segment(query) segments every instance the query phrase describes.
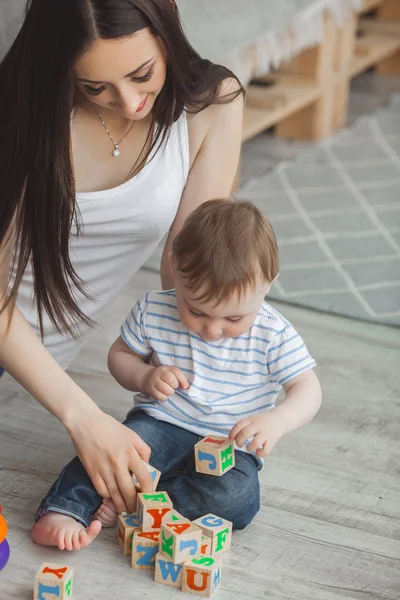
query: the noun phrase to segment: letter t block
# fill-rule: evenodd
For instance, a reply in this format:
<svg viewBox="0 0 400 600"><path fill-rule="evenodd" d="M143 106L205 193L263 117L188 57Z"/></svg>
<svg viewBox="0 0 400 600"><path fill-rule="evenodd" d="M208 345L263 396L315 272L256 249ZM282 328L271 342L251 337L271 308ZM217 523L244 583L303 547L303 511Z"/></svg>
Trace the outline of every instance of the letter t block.
<svg viewBox="0 0 400 600"><path fill-rule="evenodd" d="M34 600L65 600L72 599L73 569L69 566L57 564L43 563L42 565L35 575L34 586Z"/></svg>
<svg viewBox="0 0 400 600"><path fill-rule="evenodd" d="M195 453L196 472L217 476L221 476L235 466L235 458L234 441L223 437L215 436L209 436L199 441L194 447Z"/></svg>

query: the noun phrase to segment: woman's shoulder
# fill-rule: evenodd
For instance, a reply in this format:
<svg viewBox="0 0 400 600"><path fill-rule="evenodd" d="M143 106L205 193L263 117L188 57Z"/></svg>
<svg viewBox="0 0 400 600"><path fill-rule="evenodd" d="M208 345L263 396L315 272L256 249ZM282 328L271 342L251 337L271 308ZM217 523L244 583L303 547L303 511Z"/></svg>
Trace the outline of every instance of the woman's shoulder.
<svg viewBox="0 0 400 600"><path fill-rule="evenodd" d="M217 129L222 132L231 130L238 123L242 123L243 113L243 97L240 86L237 80L232 77L224 80L221 85L217 102L194 114L188 112L187 117L188 133L192 156L196 156L201 147L209 134Z"/></svg>

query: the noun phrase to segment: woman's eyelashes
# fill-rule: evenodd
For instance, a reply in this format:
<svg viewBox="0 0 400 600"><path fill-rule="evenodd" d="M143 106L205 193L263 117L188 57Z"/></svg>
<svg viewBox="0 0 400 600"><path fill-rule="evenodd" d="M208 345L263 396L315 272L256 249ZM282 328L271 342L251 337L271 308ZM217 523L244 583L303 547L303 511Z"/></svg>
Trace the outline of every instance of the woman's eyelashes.
<svg viewBox="0 0 400 600"><path fill-rule="evenodd" d="M154 71L154 64L147 72L144 76L140 77L131 77L131 81L138 83L145 83L149 81L153 75ZM87 93L93 96L97 96L106 90L108 84L104 84L99 88L94 88L90 86L86 85L84 86Z"/></svg>

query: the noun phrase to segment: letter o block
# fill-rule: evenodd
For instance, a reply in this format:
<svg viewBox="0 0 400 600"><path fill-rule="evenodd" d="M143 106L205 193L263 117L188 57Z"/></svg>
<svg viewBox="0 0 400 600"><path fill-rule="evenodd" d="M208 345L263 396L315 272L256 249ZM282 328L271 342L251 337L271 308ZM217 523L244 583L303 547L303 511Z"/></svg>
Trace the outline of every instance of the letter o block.
<svg viewBox="0 0 400 600"><path fill-rule="evenodd" d="M194 447L196 470L197 472L216 476L221 476L235 466L235 457L234 442L226 438L217 436L209 436L199 441Z"/></svg>
<svg viewBox="0 0 400 600"><path fill-rule="evenodd" d="M200 558L185 562L183 567L182 584L182 591L207 598L211 598L214 592L221 582L221 557L214 557L204 556Z"/></svg>
<svg viewBox="0 0 400 600"><path fill-rule="evenodd" d="M170 520L173 507L172 502L166 492L157 492L155 493L138 493L138 506L137 511L139 524L143 531L160 531L161 525L164 521Z"/></svg>
<svg viewBox="0 0 400 600"><path fill-rule="evenodd" d="M162 524L160 535L160 543L159 550L174 563L182 563L188 559L200 557L202 538L202 530L198 527L189 522L167 522Z"/></svg>
<svg viewBox="0 0 400 600"><path fill-rule="evenodd" d="M210 513L193 521L193 523L201 528L203 532L203 534L211 538L211 555L214 556L221 554L230 550L231 546L232 532L232 523L213 514Z"/></svg>
<svg viewBox="0 0 400 600"><path fill-rule="evenodd" d="M63 600L72 599L73 572L73 568L65 565L44 563L36 573L34 583L34 600Z"/></svg>
<svg viewBox="0 0 400 600"><path fill-rule="evenodd" d="M128 514L126 513L121 513L118 518L117 533L117 539L120 546L123 551L124 555L132 555L132 541L135 531L140 531L139 522L138 523L137 513Z"/></svg>

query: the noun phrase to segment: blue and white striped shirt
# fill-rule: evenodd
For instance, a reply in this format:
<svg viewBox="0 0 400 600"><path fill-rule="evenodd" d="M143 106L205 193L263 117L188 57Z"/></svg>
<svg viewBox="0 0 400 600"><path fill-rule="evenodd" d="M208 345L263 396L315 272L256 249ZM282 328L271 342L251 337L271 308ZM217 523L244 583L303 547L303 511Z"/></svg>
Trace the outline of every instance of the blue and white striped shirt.
<svg viewBox="0 0 400 600"><path fill-rule="evenodd" d="M169 422L203 436L211 434L228 436L231 429L237 422L252 415L260 414L273 408L283 384L295 376L315 366L303 340L290 323L276 310L264 301L250 330L238 337L209 342L188 330L180 320L177 309L175 290L149 292L132 310L121 328L121 335L125 342L135 353L150 358L149 363L155 366L166 365L178 367L185 375L191 385L187 391L179 387L167 401L159 401L144 394L135 395L135 405L157 419Z"/></svg>

